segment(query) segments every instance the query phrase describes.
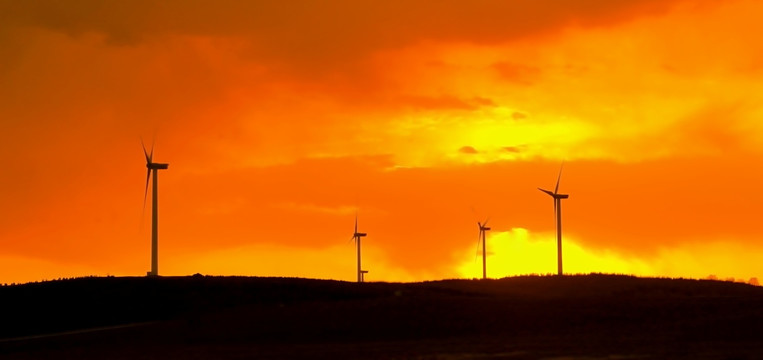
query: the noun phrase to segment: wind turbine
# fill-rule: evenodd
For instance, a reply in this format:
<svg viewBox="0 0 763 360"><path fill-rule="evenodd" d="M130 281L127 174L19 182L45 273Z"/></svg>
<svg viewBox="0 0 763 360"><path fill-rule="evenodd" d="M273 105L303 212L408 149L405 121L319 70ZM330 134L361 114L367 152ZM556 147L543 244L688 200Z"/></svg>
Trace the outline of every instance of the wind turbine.
<svg viewBox="0 0 763 360"><path fill-rule="evenodd" d="M553 198L554 202L554 210L557 222L556 226L557 230L557 241L558 263L558 275L563 275L562 254L562 239L561 216L561 200L569 198L569 194L562 194L558 193L559 185L563 167L564 164L562 163L555 188L553 192L541 188L537 188L541 191L549 195Z"/></svg>
<svg viewBox="0 0 763 360"><path fill-rule="evenodd" d="M153 171L152 198L152 232L151 255L151 270L146 274L149 276L158 276L158 170L163 170L168 169L169 164L163 163L157 163L153 162L153 143L150 152L150 154L146 149L145 145L141 139L141 142L146 160L147 174L145 191L144 196L144 209L146 204L149 182Z"/></svg>
<svg viewBox="0 0 763 360"><path fill-rule="evenodd" d="M492 229L486 225L490 219L486 219L483 223L477 222L479 228L478 243L478 247L480 239L482 243L482 254L483 266L482 264L483 272L483 279L486 279L486 232Z"/></svg>
<svg viewBox="0 0 763 360"><path fill-rule="evenodd" d="M358 232L358 216L356 211L354 234L351 239L355 240L356 244L357 252L357 282L360 283L364 282L364 274L369 272L365 270L362 270L361 265L361 238L367 236L367 234Z"/></svg>

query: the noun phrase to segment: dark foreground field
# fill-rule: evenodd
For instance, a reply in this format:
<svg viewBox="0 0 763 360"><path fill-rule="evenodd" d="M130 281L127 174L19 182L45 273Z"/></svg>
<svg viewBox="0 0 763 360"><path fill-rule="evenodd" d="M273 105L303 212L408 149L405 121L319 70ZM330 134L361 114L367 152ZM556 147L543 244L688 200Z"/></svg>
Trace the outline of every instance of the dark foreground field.
<svg viewBox="0 0 763 360"><path fill-rule="evenodd" d="M408 284L388 283L354 283L300 279L221 277L122 278L89 278L0 287L0 359L279 359L298 358L321 359L752 359L763 359L763 288L726 282L635 278L623 276L589 275L556 277L522 277L483 281L455 280Z"/></svg>

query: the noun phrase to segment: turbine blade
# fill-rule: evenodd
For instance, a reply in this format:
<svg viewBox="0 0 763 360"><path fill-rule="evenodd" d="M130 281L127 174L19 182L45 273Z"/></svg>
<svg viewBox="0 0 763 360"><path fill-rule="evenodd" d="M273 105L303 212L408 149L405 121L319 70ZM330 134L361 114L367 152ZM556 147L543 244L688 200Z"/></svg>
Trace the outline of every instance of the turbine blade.
<svg viewBox="0 0 763 360"><path fill-rule="evenodd" d="M354 231L356 234L358 231L358 214L356 210L355 222L355 226Z"/></svg>
<svg viewBox="0 0 763 360"><path fill-rule="evenodd" d="M149 168L147 171L147 175L145 187L144 197L143 212L145 212L145 210L147 199L147 195L151 171Z"/></svg>
<svg viewBox="0 0 763 360"><path fill-rule="evenodd" d="M150 150L149 158L149 162L152 162L154 150L155 144L155 137L152 141L151 152Z"/></svg>
<svg viewBox="0 0 763 360"><path fill-rule="evenodd" d="M487 217L483 224L481 225L484 227L486 227L490 219L490 217Z"/></svg>
<svg viewBox="0 0 763 360"><path fill-rule="evenodd" d="M556 195L552 192L541 188L537 188L541 191L551 196L552 196Z"/></svg>
<svg viewBox="0 0 763 360"><path fill-rule="evenodd" d="M141 143L144 153L147 163L151 163L151 158L150 158L144 143L143 139L141 137Z"/></svg>
<svg viewBox="0 0 763 360"><path fill-rule="evenodd" d="M554 194L556 194L558 193L559 183L560 185L560 180L564 164L564 162L562 162L558 176L557 182L556 185L554 192Z"/></svg>

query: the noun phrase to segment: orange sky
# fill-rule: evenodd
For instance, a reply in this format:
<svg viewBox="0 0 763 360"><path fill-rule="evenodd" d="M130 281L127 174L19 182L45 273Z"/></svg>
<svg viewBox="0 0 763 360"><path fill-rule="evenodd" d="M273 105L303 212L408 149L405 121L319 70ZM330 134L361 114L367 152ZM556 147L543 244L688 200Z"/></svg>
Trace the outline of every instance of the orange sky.
<svg viewBox="0 0 763 360"><path fill-rule="evenodd" d="M756 0L702 1L660 0L418 1L199 1L61 2L0 0L0 159L5 163L0 190L0 283L86 275L143 275L150 267L150 208L141 221L145 173L140 138L157 139L155 160L171 164L160 176L160 274L171 275L205 273L354 279L353 216L359 207L361 230L369 233L363 248L368 280L404 281L477 276L482 271L476 257L477 221L490 215L488 271L489 276L556 272L552 200L535 188L553 186L560 162L567 161L560 190L572 195L564 203L565 271L630 273L644 275L749 279L762 275L763 232L760 228L763 166L763 42L758 33L763 4Z"/></svg>

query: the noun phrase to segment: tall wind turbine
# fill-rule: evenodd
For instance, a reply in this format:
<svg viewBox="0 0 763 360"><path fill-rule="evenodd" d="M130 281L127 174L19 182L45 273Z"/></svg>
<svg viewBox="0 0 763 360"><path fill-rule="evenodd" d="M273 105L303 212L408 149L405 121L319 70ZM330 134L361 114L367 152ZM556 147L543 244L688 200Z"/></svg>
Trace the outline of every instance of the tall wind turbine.
<svg viewBox="0 0 763 360"><path fill-rule="evenodd" d="M558 275L563 275L562 254L562 239L561 216L561 200L569 198L569 194L562 194L558 193L559 185L563 167L563 164L561 165L555 189L553 192L541 188L537 188L552 197L554 201L554 210L557 222L556 226L557 230L557 240L558 262Z"/></svg>
<svg viewBox="0 0 763 360"><path fill-rule="evenodd" d="M483 270L483 279L486 279L486 232L492 229L486 225L490 219L486 219L483 223L477 222L479 228L478 245L481 239L482 245L482 258L483 262L482 266Z"/></svg>
<svg viewBox="0 0 763 360"><path fill-rule="evenodd" d="M357 282L359 283L364 282L364 275L369 271L362 270L361 265L361 238L367 236L367 234L358 232L358 216L356 211L354 234L351 239L355 240L356 244L357 252Z"/></svg>
<svg viewBox="0 0 763 360"><path fill-rule="evenodd" d="M145 191L144 196L144 209L146 204L149 182L153 172L152 197L152 232L151 255L151 270L146 274L149 276L158 276L158 170L163 170L168 169L169 164L163 163L157 163L153 162L153 143L149 154L141 139L141 142L146 160L147 174Z"/></svg>

